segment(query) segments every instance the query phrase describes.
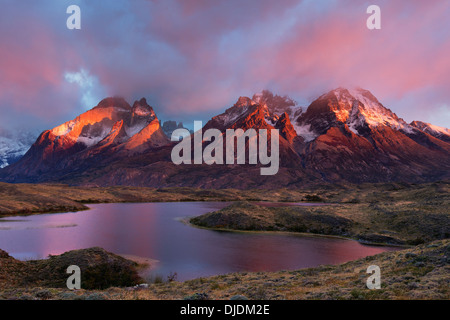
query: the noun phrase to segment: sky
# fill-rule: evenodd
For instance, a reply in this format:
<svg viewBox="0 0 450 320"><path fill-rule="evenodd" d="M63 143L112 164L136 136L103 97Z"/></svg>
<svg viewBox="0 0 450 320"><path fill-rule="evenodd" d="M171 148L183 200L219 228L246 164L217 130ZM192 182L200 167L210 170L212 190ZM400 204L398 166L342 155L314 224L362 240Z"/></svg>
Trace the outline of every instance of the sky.
<svg viewBox="0 0 450 320"><path fill-rule="evenodd" d="M183 121L187 126L195 120L206 120L230 107L241 96L250 96L265 89L281 95L288 95L305 107L321 94L338 87L361 87L370 91L385 105L406 121L419 120L450 128L450 1L410 1L302 0L113 0L2 0L0 14L0 128L43 131L72 119L95 106L102 99L108 96L123 96L130 104L144 96L161 119ZM381 9L381 30L370 30L366 27L367 7L376 3ZM66 27L67 7L75 4L81 8L81 30L70 30Z"/></svg>

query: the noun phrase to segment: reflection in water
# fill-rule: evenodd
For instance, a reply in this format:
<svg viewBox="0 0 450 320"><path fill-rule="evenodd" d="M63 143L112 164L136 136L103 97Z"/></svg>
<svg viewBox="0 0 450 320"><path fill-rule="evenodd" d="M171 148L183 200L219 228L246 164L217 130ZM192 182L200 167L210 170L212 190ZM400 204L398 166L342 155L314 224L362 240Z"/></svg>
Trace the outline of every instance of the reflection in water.
<svg viewBox="0 0 450 320"><path fill-rule="evenodd" d="M222 202L216 203L192 202L190 203L169 203L103 204L90 205L91 210L73 213L37 215L20 218L6 218L0 220L0 248L19 259L33 259L44 258L51 254L59 254L71 250L98 246L115 253L144 257L159 260L158 268L155 272L164 276L172 272L177 272L179 281L209 275L241 271L275 271L317 266L323 264L336 264L383 252L394 248L361 245L357 242L339 239L300 236L292 234L252 233L213 231L191 227L179 221L179 219L199 215L222 208L229 204Z"/></svg>

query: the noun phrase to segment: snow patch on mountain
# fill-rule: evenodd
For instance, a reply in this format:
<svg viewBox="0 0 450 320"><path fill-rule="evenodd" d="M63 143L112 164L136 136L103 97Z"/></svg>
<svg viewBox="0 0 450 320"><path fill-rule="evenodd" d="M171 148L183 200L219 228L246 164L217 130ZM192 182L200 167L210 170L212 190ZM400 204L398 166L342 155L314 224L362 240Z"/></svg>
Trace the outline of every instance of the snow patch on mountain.
<svg viewBox="0 0 450 320"><path fill-rule="evenodd" d="M112 124L107 123L84 121L71 120L51 130L51 133L58 137L63 137L70 140L74 142L83 143L86 147L90 147L95 145L104 139L110 132L112 128ZM75 126L77 126L79 132L79 127L82 126L87 129L85 129L79 134L71 131L74 130Z"/></svg>
<svg viewBox="0 0 450 320"><path fill-rule="evenodd" d="M61 136L65 135L71 131L76 123L76 121L72 120L54 128L50 132L56 136Z"/></svg>
<svg viewBox="0 0 450 320"><path fill-rule="evenodd" d="M425 122L419 121L412 121L410 125L419 129L433 136L439 136L443 135L450 136L450 130L446 128L430 124Z"/></svg>
<svg viewBox="0 0 450 320"><path fill-rule="evenodd" d="M380 125L390 126L393 129L410 133L414 133L414 128L403 120L390 110L384 107L369 91L359 88L352 89L348 90L339 88L334 91L341 107L337 113L338 120L346 123L352 132L359 135L358 129L366 124L370 127L376 127Z"/></svg>
<svg viewBox="0 0 450 320"><path fill-rule="evenodd" d="M290 108L290 112L287 112L288 115L291 121L295 121L304 111L304 108L300 106L295 106Z"/></svg>
<svg viewBox="0 0 450 320"><path fill-rule="evenodd" d="M109 130L106 134L104 130L103 133L99 136L79 136L77 140L77 142L79 142L85 144L88 148L97 144L105 138L111 130Z"/></svg>
<svg viewBox="0 0 450 320"><path fill-rule="evenodd" d="M139 105L134 109L134 113L139 116L144 117L145 117L152 114L153 116L154 114L153 110L150 110L144 107Z"/></svg>
<svg viewBox="0 0 450 320"><path fill-rule="evenodd" d="M19 160L29 149L32 144L35 140L38 134L21 132L17 133L10 133L0 129L0 168L5 167Z"/></svg>
<svg viewBox="0 0 450 320"><path fill-rule="evenodd" d="M235 105L227 109L224 113L212 118L219 122L222 126L226 127L231 125L243 116L248 113L250 107L257 103L249 98L245 97L240 97Z"/></svg>
<svg viewBox="0 0 450 320"><path fill-rule="evenodd" d="M340 88L337 89L333 91L333 92L336 97L338 104L337 106L332 105L331 107L336 116L336 119L341 122L346 122L349 117L355 98L350 94L348 90Z"/></svg>
<svg viewBox="0 0 450 320"><path fill-rule="evenodd" d="M309 142L314 140L320 135L316 134L312 129L311 131L311 125L309 124L303 125L299 125L295 122L292 123L292 124L298 136L303 137L303 140L304 138L305 142Z"/></svg>
<svg viewBox="0 0 450 320"><path fill-rule="evenodd" d="M224 126L228 126L233 123L240 118L248 111L248 107L241 107L241 108L230 111L232 112L226 113L225 113L222 115L217 116L216 119L221 122Z"/></svg>
<svg viewBox="0 0 450 320"><path fill-rule="evenodd" d="M279 118L278 114L273 116L266 116L264 119L266 123L267 124L271 126L274 126L278 120Z"/></svg>
<svg viewBox="0 0 450 320"><path fill-rule="evenodd" d="M130 127L126 127L125 130L128 136L131 137L138 133L148 125L148 123L146 122L142 123L142 122Z"/></svg>

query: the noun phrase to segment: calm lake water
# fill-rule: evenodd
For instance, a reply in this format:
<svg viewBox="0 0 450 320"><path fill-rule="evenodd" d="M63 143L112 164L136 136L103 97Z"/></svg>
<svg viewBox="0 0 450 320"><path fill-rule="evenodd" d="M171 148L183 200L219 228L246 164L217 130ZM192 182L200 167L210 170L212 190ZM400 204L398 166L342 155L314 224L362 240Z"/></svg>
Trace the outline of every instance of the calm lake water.
<svg viewBox="0 0 450 320"><path fill-rule="evenodd" d="M49 214L21 217L11 217L0 219L0 248L10 253L13 257L24 260L45 258L50 254L59 254L71 250L98 246L115 253L151 258L159 261L153 273L165 277L172 272L176 272L180 281L197 277L241 271L274 271L295 269L316 266L324 264L337 264L386 251L396 250L399 248L369 246L348 240L303 236L288 234L224 232L201 229L184 224L180 219L199 215L219 209L230 204L221 202L184 202L182 203L151 203L101 204L89 205L91 210L72 213Z"/></svg>

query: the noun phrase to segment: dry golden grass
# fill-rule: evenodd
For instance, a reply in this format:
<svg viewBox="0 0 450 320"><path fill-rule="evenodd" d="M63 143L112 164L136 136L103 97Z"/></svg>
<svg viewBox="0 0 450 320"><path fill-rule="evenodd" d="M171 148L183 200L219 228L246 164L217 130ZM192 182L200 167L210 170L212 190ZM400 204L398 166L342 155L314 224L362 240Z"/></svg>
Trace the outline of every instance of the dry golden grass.
<svg viewBox="0 0 450 320"><path fill-rule="evenodd" d="M25 298L40 299L43 290L47 292L47 299L68 299L151 300L194 299L199 296L211 299L229 299L237 295L242 295L249 299L287 299L291 300L310 299L450 299L450 293L450 240L442 240L404 250L384 253L335 266L329 266L289 271L245 273L235 273L191 280L183 282L167 282L148 284L149 286L120 288L115 287L104 290L84 290L70 291L66 289L34 288L11 288L0 291L0 298L9 299L21 299ZM368 265L378 265L381 270L381 290L370 290L365 286L368 276L366 272Z"/></svg>
<svg viewBox="0 0 450 320"><path fill-rule="evenodd" d="M104 290L81 290L74 292L63 289L36 287L17 287L26 272L23 263L0 262L0 298L7 299L178 299L206 297L210 299L228 299L236 295L243 295L250 299L449 299L449 262L450 240L442 240L395 252L387 252L337 266L321 266L317 268L269 273L236 273L192 280L181 283L175 281L167 282L161 279L156 283L150 283L148 288L111 288ZM372 234L392 237L410 243L427 242L440 237L448 239L450 186L448 182L437 182L417 185L397 184L368 184L356 186L335 186L329 185L299 190L209 190L186 188L167 188L163 189L122 187L97 188L93 187L72 187L64 185L0 184L0 215L10 215L68 211L85 209L84 203L123 202L208 201L264 201L297 202L309 199L335 204L331 206L292 208L270 208L275 214L287 210L303 210L312 216L333 215L352 222L348 227L349 235ZM382 290L368 290L365 285L367 277L365 270L371 264L380 265L382 272ZM256 214L257 219L265 219L260 214Z"/></svg>

